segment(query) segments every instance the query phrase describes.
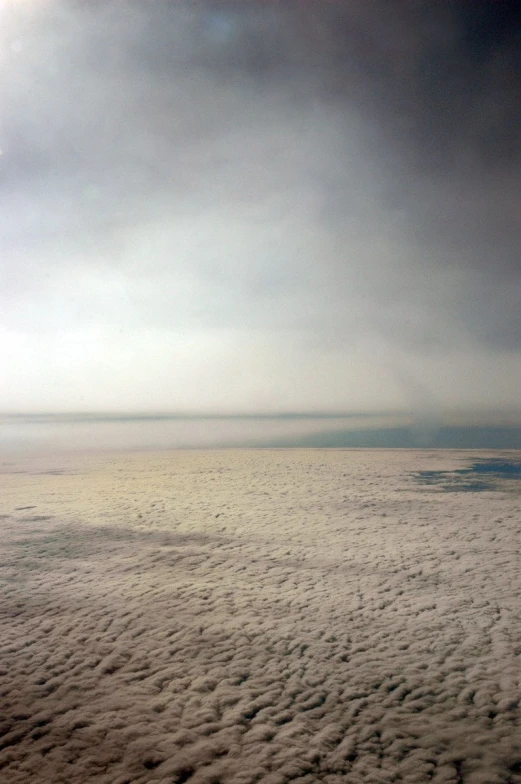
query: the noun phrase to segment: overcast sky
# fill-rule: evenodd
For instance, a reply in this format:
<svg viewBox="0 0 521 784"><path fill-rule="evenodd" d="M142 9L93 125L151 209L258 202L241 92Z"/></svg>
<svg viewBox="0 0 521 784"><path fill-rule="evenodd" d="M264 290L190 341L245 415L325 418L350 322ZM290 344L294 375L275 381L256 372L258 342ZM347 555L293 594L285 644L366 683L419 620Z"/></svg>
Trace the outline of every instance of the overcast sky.
<svg viewBox="0 0 521 784"><path fill-rule="evenodd" d="M351 2L154 2L3 0L0 4L0 259L0 409L7 411L129 410L252 411L508 406L517 405L521 380L521 147L521 60L519 2Z"/></svg>

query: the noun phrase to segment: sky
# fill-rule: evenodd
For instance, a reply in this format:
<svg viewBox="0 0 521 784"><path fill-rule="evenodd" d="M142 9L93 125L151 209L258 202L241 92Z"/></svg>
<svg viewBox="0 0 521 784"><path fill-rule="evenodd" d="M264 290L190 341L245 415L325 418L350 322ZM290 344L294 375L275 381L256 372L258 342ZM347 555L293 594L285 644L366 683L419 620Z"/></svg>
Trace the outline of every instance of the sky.
<svg viewBox="0 0 521 784"><path fill-rule="evenodd" d="M508 408L517 405L521 378L521 146L520 5L509 2L350 1L222 2L3 0L0 4L0 411L180 411L201 412L370 411L386 409Z"/></svg>

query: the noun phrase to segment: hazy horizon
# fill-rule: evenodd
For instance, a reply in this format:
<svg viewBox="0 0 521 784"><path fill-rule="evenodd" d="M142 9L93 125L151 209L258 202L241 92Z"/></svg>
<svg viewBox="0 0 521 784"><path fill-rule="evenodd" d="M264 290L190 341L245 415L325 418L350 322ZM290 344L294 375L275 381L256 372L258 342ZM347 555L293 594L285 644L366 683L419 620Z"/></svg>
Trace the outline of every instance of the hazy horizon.
<svg viewBox="0 0 521 784"><path fill-rule="evenodd" d="M521 449L521 412L449 412L421 416L402 411L371 413L269 413L217 414L98 412L12 414L0 415L0 454L6 457L18 454L120 450L155 451L190 448L321 448L496 449Z"/></svg>

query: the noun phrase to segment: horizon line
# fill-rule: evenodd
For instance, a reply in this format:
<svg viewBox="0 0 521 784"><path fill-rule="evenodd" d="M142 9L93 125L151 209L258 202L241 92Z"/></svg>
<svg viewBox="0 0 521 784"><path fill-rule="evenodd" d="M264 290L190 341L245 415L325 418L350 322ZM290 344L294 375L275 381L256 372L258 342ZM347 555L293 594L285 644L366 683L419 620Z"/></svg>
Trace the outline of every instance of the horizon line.
<svg viewBox="0 0 521 784"><path fill-rule="evenodd" d="M506 407L483 406L470 408L461 406L441 406L434 409L428 407L424 409L398 408L381 409L317 410L203 411L162 410L152 411L145 411L141 409L116 411L109 409L71 410L32 410L0 411L0 418L5 419L67 418L104 419L247 419L291 418L296 419L337 419L372 417L412 417L416 419L436 419L443 420L445 416L457 415L474 416L490 415L501 416L508 415L521 416L521 407Z"/></svg>

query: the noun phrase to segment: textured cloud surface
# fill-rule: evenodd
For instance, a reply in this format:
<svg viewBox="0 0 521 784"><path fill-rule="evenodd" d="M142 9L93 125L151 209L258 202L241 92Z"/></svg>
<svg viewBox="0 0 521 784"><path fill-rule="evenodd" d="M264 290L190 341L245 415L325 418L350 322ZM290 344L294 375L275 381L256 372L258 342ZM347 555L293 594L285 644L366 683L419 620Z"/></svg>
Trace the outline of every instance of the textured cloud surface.
<svg viewBox="0 0 521 784"><path fill-rule="evenodd" d="M367 451L273 451L265 450L128 454L3 462L0 668L2 705L0 763L3 779L12 783L133 784L285 782L498 784L521 783L520 668L521 641L519 552L520 498L505 492L447 494L415 484L410 472L465 466L472 454Z"/></svg>
<svg viewBox="0 0 521 784"><path fill-rule="evenodd" d="M515 402L519 383L521 320L519 265L521 59L519 55L520 5L507 2L231 2L7 2L1 5L0 148L0 251L2 260L0 358L5 377L0 406L8 410L169 409L238 410L407 406L420 384L425 403L505 406Z"/></svg>

